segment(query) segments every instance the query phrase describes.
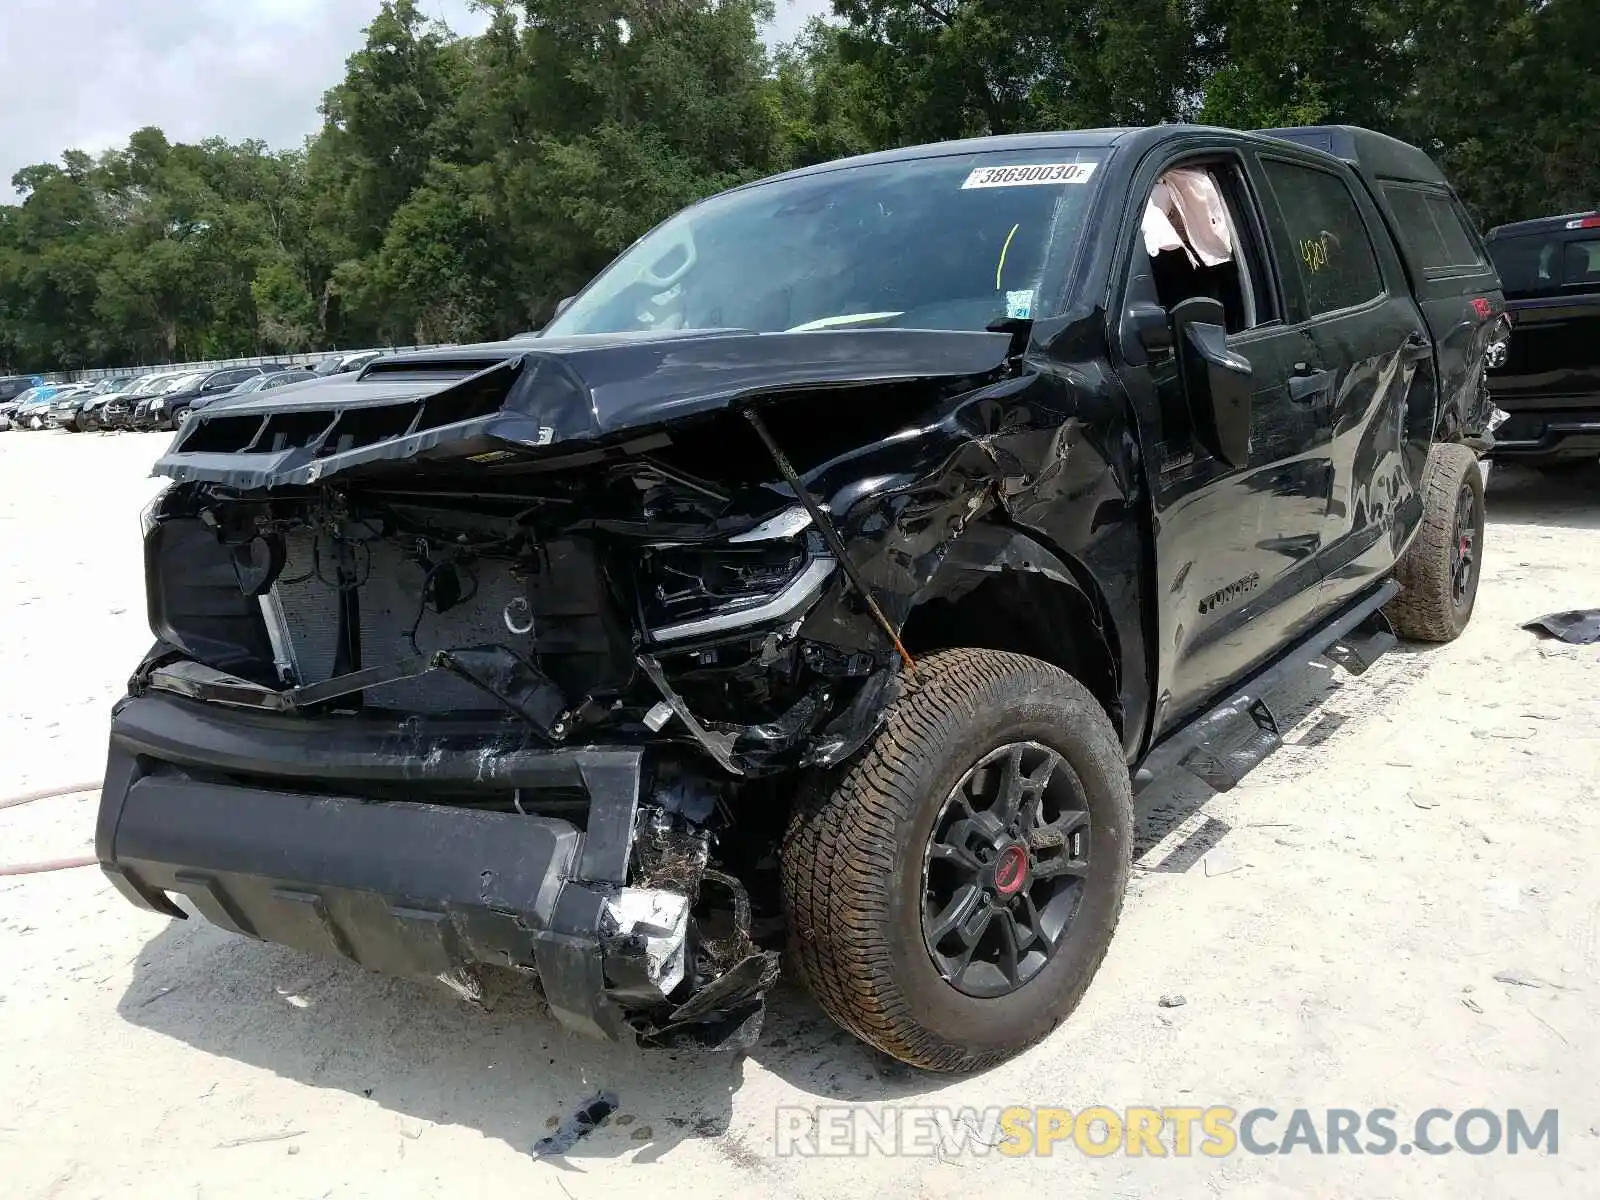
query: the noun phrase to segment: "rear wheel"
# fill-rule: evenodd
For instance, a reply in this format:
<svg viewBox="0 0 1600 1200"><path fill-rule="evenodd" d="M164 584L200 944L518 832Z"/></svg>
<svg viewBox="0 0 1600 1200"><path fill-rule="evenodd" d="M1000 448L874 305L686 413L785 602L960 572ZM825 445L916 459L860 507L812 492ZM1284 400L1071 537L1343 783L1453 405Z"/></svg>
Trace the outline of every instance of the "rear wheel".
<svg viewBox="0 0 1600 1200"><path fill-rule="evenodd" d="M1132 822L1130 777L1115 728L1094 698L1074 678L1044 662L1012 653L949 649L919 660L913 682L862 755L803 799L790 823L783 854L784 892L794 957L811 991L833 1019L860 1038L902 1061L931 1070L962 1071L996 1064L1042 1039L1076 1007L1104 957L1116 925L1130 869Z"/></svg>
<svg viewBox="0 0 1600 1200"><path fill-rule="evenodd" d="M1405 638L1438 643L1454 640L1464 630L1472 615L1481 571L1485 523L1482 477L1474 452L1456 443L1436 443L1430 449L1422 486L1424 512L1421 527L1394 570L1402 591L1385 610L1396 630Z"/></svg>

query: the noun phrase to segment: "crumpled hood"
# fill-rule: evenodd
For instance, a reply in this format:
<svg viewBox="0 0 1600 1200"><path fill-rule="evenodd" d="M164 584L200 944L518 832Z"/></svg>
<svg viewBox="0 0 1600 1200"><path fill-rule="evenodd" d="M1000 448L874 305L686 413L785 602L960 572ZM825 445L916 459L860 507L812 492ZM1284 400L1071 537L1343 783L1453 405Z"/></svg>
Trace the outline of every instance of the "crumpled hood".
<svg viewBox="0 0 1600 1200"><path fill-rule="evenodd" d="M308 381L263 394L218 400L193 416L152 471L180 481L205 480L247 489L308 484L362 466L421 458L494 462L527 450L645 430L752 398L784 396L803 403L806 390L914 380L981 378L1002 370L1010 351L1010 334L984 332L865 329L763 334L736 331L589 336L460 347L386 357L357 373Z"/></svg>

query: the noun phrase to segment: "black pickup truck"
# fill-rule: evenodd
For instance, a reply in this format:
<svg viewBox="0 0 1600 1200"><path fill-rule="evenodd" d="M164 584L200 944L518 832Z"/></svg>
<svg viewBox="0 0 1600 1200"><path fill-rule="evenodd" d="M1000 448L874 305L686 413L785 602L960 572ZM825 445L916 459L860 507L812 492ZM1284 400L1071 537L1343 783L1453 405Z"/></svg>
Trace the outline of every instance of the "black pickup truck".
<svg viewBox="0 0 1600 1200"><path fill-rule="evenodd" d="M1492 399L1509 416L1495 433L1494 458L1547 470L1589 465L1600 459L1600 212L1543 218L1496 227L1487 234L1488 249L1502 279L1512 331L1507 352L1488 372Z"/></svg>
<svg viewBox="0 0 1600 1200"><path fill-rule="evenodd" d="M1247 132L1175 126L1004 137L888 151L751 184L691 206L630 247L532 340L392 356L274 399L223 399L189 420L155 468L173 482L144 516L149 620L157 639L115 710L96 839L105 872L135 904L477 994L485 964L536 976L555 1017L570 1028L651 1045L741 1047L755 1038L783 953L833 1018L882 1051L933 1070L995 1063L1042 1038L1075 1007L1108 950L1130 872L1135 788L1179 766L1225 790L1280 741L1264 689L1325 650L1358 671L1395 636L1447 642L1471 617L1482 557L1483 356L1503 305L1496 277L1447 183L1421 151L1360 129ZM1419 258L1447 212L1478 257L1445 272Z"/></svg>

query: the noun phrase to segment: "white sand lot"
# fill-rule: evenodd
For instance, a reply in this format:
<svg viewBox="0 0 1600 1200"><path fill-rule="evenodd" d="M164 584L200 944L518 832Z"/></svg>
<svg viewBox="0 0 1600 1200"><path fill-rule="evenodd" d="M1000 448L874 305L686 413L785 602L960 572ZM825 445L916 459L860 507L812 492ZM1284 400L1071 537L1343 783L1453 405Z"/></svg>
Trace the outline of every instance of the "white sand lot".
<svg viewBox="0 0 1600 1200"><path fill-rule="evenodd" d="M1232 793L1207 800L1197 784L1146 798L1142 858L1114 947L1080 1011L1041 1047L990 1074L959 1080L922 1076L887 1062L840 1033L793 987L779 989L763 1043L744 1060L650 1055L568 1036L521 993L482 1013L446 993L134 910L91 869L0 879L0 1195L24 1197L682 1196L950 1197L983 1194L1246 1197L1597 1196L1600 1133L1600 649L1540 641L1517 625L1546 611L1600 605L1600 482L1550 482L1505 471L1491 485L1487 562L1476 616L1465 638L1446 648L1397 651L1359 679L1331 669L1309 672L1288 699L1292 742ZM137 513L158 485L145 474L165 435L3 434L0 442L0 796L99 777L108 709L150 639L144 617ZM1395 1108L1402 1138L1426 1108L1559 1111L1559 1152L1088 1158L1064 1143L1053 1158L996 1156L776 1158L779 1105L1229 1106L1235 1108ZM87 853L97 798L84 795L0 810L0 864ZM561 1161L536 1161L529 1151L551 1122L603 1087L618 1094L620 1112Z"/></svg>

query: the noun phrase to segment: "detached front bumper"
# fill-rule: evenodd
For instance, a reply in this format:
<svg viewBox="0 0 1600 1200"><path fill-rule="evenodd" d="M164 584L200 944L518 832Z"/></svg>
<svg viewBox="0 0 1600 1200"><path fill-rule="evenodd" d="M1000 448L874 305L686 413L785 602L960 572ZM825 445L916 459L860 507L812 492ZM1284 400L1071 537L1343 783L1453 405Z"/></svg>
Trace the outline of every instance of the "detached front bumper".
<svg viewBox="0 0 1600 1200"><path fill-rule="evenodd" d="M682 903L676 935L656 920L627 917L678 901L668 893L627 888L645 752L636 748L530 750L460 724L308 718L236 711L156 693L124 700L114 715L96 836L96 853L111 882L133 903L177 918L185 915L170 897L181 894L209 921L229 931L313 952L342 956L384 974L452 979L480 963L535 970L554 1017L576 1031L612 1039L671 1042L679 1032L702 1045L748 1044L760 1030L762 992L772 981L776 962L757 955L695 992L668 978L674 935L681 954L688 904ZM587 827L556 818L435 803L371 800L373 787L401 788L408 794L546 792L587 797Z"/></svg>

